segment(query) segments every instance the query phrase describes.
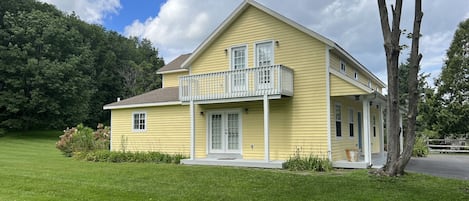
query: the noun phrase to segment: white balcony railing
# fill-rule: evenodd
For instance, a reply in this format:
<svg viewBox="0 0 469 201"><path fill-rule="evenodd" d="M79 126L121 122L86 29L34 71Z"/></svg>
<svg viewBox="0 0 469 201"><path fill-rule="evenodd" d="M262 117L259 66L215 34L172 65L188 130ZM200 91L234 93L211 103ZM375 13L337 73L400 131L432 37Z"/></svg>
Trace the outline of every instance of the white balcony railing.
<svg viewBox="0 0 469 201"><path fill-rule="evenodd" d="M210 100L249 97L268 95L280 95L293 96L293 70L282 65L272 65L274 66L259 67L228 71L184 76L179 78L179 97L181 101L192 101Z"/></svg>

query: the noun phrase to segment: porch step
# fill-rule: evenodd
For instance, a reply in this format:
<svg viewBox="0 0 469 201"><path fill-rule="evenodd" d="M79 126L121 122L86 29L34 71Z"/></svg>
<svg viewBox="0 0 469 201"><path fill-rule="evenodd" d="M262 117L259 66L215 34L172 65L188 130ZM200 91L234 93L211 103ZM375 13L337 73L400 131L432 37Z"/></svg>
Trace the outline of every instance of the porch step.
<svg viewBox="0 0 469 201"><path fill-rule="evenodd" d="M196 160L185 159L181 160L181 164L188 165L202 165L223 166L244 167L269 168L267 169L281 169L284 161L270 161L268 162L260 160L253 160L235 159L229 158L231 159L223 158L207 158L205 159L194 159Z"/></svg>

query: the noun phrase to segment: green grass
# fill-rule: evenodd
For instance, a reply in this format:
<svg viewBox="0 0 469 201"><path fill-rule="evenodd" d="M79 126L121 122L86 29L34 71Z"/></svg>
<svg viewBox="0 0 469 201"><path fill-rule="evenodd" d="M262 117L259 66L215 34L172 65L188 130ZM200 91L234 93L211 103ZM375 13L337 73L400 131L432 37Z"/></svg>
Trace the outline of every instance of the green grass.
<svg viewBox="0 0 469 201"><path fill-rule="evenodd" d="M0 201L19 200L160 200L469 200L469 181L465 181L439 178L417 174L412 174L399 178L386 178L367 175L367 170L349 171L340 170L327 173L293 172L282 170L266 170L250 168L235 168L142 163L98 163L79 161L62 156L60 152L55 149L55 142L60 133L54 132L45 136L41 132L19 133L0 138Z"/></svg>

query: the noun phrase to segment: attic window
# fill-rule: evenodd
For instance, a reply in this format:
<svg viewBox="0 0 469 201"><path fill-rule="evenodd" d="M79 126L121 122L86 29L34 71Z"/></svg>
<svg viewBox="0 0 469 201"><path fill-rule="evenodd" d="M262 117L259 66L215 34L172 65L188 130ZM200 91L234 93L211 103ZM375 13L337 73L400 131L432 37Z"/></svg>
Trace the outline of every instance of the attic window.
<svg viewBox="0 0 469 201"><path fill-rule="evenodd" d="M372 84L370 78L368 81L368 87L370 87L371 89Z"/></svg>
<svg viewBox="0 0 469 201"><path fill-rule="evenodd" d="M355 71L354 75L354 79L357 80L359 79L358 73Z"/></svg>
<svg viewBox="0 0 469 201"><path fill-rule="evenodd" d="M343 73L347 72L346 71L346 63L344 61L340 61L340 71Z"/></svg>

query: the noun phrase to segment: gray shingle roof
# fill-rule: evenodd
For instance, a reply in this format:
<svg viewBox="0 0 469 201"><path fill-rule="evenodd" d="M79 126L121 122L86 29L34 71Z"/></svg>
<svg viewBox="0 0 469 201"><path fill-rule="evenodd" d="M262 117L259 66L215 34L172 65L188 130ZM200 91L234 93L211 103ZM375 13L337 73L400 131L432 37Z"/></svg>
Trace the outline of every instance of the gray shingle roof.
<svg viewBox="0 0 469 201"><path fill-rule="evenodd" d="M156 72L160 73L170 71L179 70L183 70L185 69L181 68L181 64L192 54L190 53L186 54L181 55L166 65L161 68Z"/></svg>
<svg viewBox="0 0 469 201"><path fill-rule="evenodd" d="M127 108L124 106L133 106L145 104L146 105L151 104L155 104L169 102L179 101L179 87L165 87L167 88L162 88L153 90L149 92L122 100L118 102L111 103L104 106L104 109L113 109L122 107L123 108Z"/></svg>

